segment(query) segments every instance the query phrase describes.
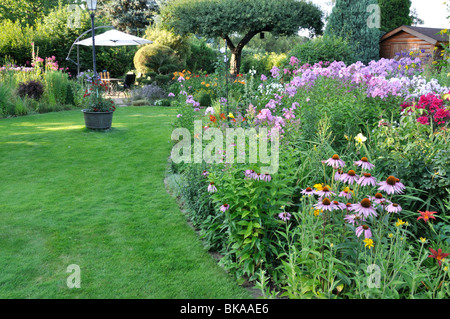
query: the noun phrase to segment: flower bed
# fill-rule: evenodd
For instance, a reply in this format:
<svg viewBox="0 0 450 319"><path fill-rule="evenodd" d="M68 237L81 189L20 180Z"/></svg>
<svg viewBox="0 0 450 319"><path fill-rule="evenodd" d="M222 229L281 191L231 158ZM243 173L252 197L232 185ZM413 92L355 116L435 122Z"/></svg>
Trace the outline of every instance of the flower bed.
<svg viewBox="0 0 450 319"><path fill-rule="evenodd" d="M191 219L199 229L209 247L222 253L221 263L241 281L248 280L256 283L267 297L274 296L330 298L449 298L448 264L445 254L450 252L450 223L446 213L450 207L449 158L449 88L440 86L436 80L427 81L422 74L422 61L412 54L398 59L373 61L368 66L358 63L347 66L341 62L304 64L292 57L285 69L273 68L270 73L257 76L252 72L228 83L229 95L223 95L225 84L218 74L216 97L207 108L201 108L195 97L196 88L186 79L176 82L171 89L180 108L174 125L188 130L194 156L173 165L173 171L182 175L184 197L190 210ZM264 136L269 155L265 158L260 151L255 162L250 159L255 153L250 141L253 136L262 145ZM238 132L236 140L226 136ZM246 133L249 140L238 138Z"/></svg>

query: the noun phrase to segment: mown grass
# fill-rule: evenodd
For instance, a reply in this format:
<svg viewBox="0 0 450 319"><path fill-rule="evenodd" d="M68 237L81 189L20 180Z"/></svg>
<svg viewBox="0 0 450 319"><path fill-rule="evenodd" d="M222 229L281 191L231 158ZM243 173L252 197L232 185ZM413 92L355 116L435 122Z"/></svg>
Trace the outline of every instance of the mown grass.
<svg viewBox="0 0 450 319"><path fill-rule="evenodd" d="M85 129L81 111L68 111L0 120L0 298L195 298L252 298L247 290L239 286L216 263L204 248L174 200L165 190L164 179L171 146L170 138L172 119L176 114L174 109L157 107L128 107L118 109L114 115L113 128L105 132L95 132ZM67 266L77 264L81 271L81 288L69 289L66 283L68 277Z"/></svg>

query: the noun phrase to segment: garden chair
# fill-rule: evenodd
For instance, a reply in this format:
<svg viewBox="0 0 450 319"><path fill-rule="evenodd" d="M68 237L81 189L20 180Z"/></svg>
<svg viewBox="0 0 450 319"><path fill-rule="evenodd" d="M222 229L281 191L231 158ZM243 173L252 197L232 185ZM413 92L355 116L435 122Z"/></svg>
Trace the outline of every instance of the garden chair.
<svg viewBox="0 0 450 319"><path fill-rule="evenodd" d="M105 84L107 89L106 90L108 93L109 94L111 90L111 85L110 76L109 72L105 71L101 72L100 73L101 81Z"/></svg>

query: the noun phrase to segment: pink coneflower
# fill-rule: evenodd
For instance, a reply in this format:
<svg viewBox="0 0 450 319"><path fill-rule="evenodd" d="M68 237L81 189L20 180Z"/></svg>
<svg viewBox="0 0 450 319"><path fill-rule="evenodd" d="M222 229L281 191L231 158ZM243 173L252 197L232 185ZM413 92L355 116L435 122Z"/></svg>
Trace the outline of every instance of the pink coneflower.
<svg viewBox="0 0 450 319"><path fill-rule="evenodd" d="M203 177L204 176L208 176L209 174L209 172L205 170L202 172Z"/></svg>
<svg viewBox="0 0 450 319"><path fill-rule="evenodd" d="M251 179L255 179L255 176L256 174L254 170L246 170L245 173L245 177Z"/></svg>
<svg viewBox="0 0 450 319"><path fill-rule="evenodd" d="M300 192L302 193L300 194L308 195L308 196L316 194L316 191L311 188L312 187L308 187Z"/></svg>
<svg viewBox="0 0 450 319"><path fill-rule="evenodd" d="M282 212L277 216L284 221L288 221L291 217L291 214L287 212Z"/></svg>
<svg viewBox="0 0 450 319"><path fill-rule="evenodd" d="M371 202L368 198L364 198L361 202L356 204L352 204L353 211L360 213L366 217L372 215L376 217L377 215L375 208L372 206Z"/></svg>
<svg viewBox="0 0 450 319"><path fill-rule="evenodd" d="M344 167L345 166L345 162L341 160L337 154L334 154L334 155L323 163L328 164L326 165L331 166L336 169L340 167Z"/></svg>
<svg viewBox="0 0 450 319"><path fill-rule="evenodd" d="M340 209L341 210L346 210L347 207L346 204L336 201L331 202L336 206L336 208Z"/></svg>
<svg viewBox="0 0 450 319"><path fill-rule="evenodd" d="M343 198L350 199L352 198L352 191L349 187L345 187L339 194L338 196Z"/></svg>
<svg viewBox="0 0 450 319"><path fill-rule="evenodd" d="M362 157L361 160L357 161L354 162L355 165L362 168L364 170L371 170L375 165L369 162L367 157Z"/></svg>
<svg viewBox="0 0 450 319"><path fill-rule="evenodd" d="M340 176L340 181L347 183L351 185L359 179L359 177L354 170L349 170L348 173L342 174L341 178Z"/></svg>
<svg viewBox="0 0 450 319"><path fill-rule="evenodd" d="M402 207L398 204L396 203L392 203L386 207L386 210L390 213L397 213L402 211Z"/></svg>
<svg viewBox="0 0 450 319"><path fill-rule="evenodd" d="M388 194L402 194L405 187L400 181L399 179L393 176L390 176L384 181L377 184L380 186L377 190L386 192Z"/></svg>
<svg viewBox="0 0 450 319"><path fill-rule="evenodd" d="M336 209L336 208L335 204L331 202L329 198L324 198L320 200L319 201L319 202L313 206L317 209L320 209L324 211L329 210L327 211L332 211Z"/></svg>
<svg viewBox="0 0 450 319"><path fill-rule="evenodd" d="M368 186L366 185L376 186L376 179L369 173L363 173L363 174L356 183L360 185L361 186Z"/></svg>
<svg viewBox="0 0 450 319"><path fill-rule="evenodd" d="M333 195L335 195L335 193L330 190L328 186L324 186L321 190L317 190L316 193L320 197L328 196Z"/></svg>
<svg viewBox="0 0 450 319"><path fill-rule="evenodd" d="M358 227L357 227L355 231L357 237L361 237L359 236L364 233L364 237L367 238L371 238L372 236L371 230L369 226L367 225L362 225Z"/></svg>
<svg viewBox="0 0 450 319"><path fill-rule="evenodd" d="M214 186L214 182L210 182L210 183L207 190L209 191L207 192L213 193L217 192L217 189L215 185Z"/></svg>
<svg viewBox="0 0 450 319"><path fill-rule="evenodd" d="M355 209L351 206L354 204L348 202L347 204L346 202L346 210L348 211L352 211Z"/></svg>
<svg viewBox="0 0 450 319"><path fill-rule="evenodd" d="M260 180L268 182L272 181L271 180L271 175L269 174L264 174L260 175Z"/></svg>
<svg viewBox="0 0 450 319"><path fill-rule="evenodd" d="M344 219L346 222L352 224L354 226L360 222L361 221L365 221L365 217L359 214L349 214L345 216Z"/></svg>
<svg viewBox="0 0 450 319"><path fill-rule="evenodd" d="M223 204L220 208L221 211L224 212L228 210L229 209L229 205L227 204Z"/></svg>
<svg viewBox="0 0 450 319"><path fill-rule="evenodd" d="M343 172L343 170L339 169L338 169L335 174L334 177L334 179L335 181L339 181L341 176L342 176Z"/></svg>

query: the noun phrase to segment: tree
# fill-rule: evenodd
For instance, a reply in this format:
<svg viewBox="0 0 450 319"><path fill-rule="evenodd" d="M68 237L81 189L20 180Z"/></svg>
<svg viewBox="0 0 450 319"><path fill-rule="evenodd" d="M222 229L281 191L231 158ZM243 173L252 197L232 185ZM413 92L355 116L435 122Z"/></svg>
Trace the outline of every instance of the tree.
<svg viewBox="0 0 450 319"><path fill-rule="evenodd" d="M112 0L101 6L101 11L106 14L112 25L118 30L139 36L143 35L147 27L151 24L154 13L158 10L158 6L155 1L139 0Z"/></svg>
<svg viewBox="0 0 450 319"><path fill-rule="evenodd" d="M353 49L355 58L363 63L367 63L372 60L379 58L379 40L381 35L380 28L380 18L377 4L377 0L337 0L329 17L328 23L325 31L325 35L333 35L347 39L350 45Z"/></svg>
<svg viewBox="0 0 450 319"><path fill-rule="evenodd" d="M169 2L160 9L162 25L179 34L186 34L193 33L208 38L220 38L225 40L231 51L230 72L233 76L239 73L242 51L245 45L257 34L263 32L270 32L274 35L294 35L302 28L309 29L311 34L321 34L323 26L321 10L316 6L306 1L284 0L181 0ZM231 40L231 34L239 33L243 37L237 44Z"/></svg>
<svg viewBox="0 0 450 319"><path fill-rule="evenodd" d="M378 0L381 12L381 31L388 32L400 26L405 25L411 25L413 22L413 17L411 14L411 8L412 0Z"/></svg>
<svg viewBox="0 0 450 319"><path fill-rule="evenodd" d="M37 21L50 12L51 9L57 7L59 3L64 4L68 3L70 0L36 0L32 1L26 0L0 0L0 20L6 19L15 22L19 22L23 27L27 25L33 26Z"/></svg>

